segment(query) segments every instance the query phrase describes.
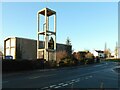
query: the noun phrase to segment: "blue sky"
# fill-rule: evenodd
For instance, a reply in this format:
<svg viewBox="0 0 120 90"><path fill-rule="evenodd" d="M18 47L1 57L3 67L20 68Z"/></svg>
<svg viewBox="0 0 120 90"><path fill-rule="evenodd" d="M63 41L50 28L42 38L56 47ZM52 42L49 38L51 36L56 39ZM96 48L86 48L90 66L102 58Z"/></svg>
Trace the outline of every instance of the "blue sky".
<svg viewBox="0 0 120 90"><path fill-rule="evenodd" d="M118 3L116 2L77 2L73 3L67 2L60 3L56 2L48 3L41 2L37 3L23 2L25 3L2 3L2 30L0 26L0 28L2 31L2 40L0 40L3 46L3 40L7 37L11 36L15 37L14 36L26 38L37 39L37 33L36 35L37 29L37 16L36 18L37 11L42 9L47 6L47 7L52 9L56 11L57 15L57 42L60 43L65 43L67 37L69 37L71 41L72 45L75 50L76 51L88 49L87 50L99 49L104 50L105 41L107 43L107 47L114 51L115 45L116 45L116 41L118 41Z"/></svg>

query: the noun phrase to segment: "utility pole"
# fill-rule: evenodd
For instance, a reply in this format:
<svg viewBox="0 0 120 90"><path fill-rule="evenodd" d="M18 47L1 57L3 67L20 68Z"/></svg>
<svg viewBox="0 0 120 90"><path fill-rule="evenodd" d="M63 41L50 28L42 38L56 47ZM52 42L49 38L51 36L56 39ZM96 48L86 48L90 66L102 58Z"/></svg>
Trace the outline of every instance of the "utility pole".
<svg viewBox="0 0 120 90"><path fill-rule="evenodd" d="M107 43L105 41L104 51L105 59L107 56Z"/></svg>
<svg viewBox="0 0 120 90"><path fill-rule="evenodd" d="M118 56L118 43L116 41L115 53L116 59Z"/></svg>

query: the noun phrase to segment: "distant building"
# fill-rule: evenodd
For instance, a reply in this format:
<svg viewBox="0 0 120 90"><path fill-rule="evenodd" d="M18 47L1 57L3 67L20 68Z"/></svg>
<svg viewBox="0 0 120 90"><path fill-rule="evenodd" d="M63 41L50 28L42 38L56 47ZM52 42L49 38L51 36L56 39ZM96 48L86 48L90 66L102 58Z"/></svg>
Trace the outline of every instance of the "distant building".
<svg viewBox="0 0 120 90"><path fill-rule="evenodd" d="M4 55L7 56L13 56L13 59L27 59L31 60L33 59L37 59L37 40L23 38L15 37L11 37L4 40ZM61 44L57 43L56 49L57 53L59 51L66 51L69 56L72 52L72 46L70 45ZM44 44L43 46L44 42L40 41L40 46L38 47L43 48ZM41 59L43 58L43 54L41 52Z"/></svg>
<svg viewBox="0 0 120 90"><path fill-rule="evenodd" d="M95 50L92 52L95 57L104 58L105 56L104 51L99 50Z"/></svg>

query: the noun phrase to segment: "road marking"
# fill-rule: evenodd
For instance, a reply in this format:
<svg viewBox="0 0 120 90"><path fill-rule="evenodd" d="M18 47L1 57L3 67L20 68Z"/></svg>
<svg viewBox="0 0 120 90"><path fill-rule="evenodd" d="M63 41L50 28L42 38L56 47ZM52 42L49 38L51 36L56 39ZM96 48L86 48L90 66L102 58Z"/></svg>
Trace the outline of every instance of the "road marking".
<svg viewBox="0 0 120 90"><path fill-rule="evenodd" d="M107 62L106 65L108 64Z"/></svg>
<svg viewBox="0 0 120 90"><path fill-rule="evenodd" d="M58 87L53 87L56 88L60 88L62 86L56 86Z"/></svg>
<svg viewBox="0 0 120 90"><path fill-rule="evenodd" d="M67 86L69 84L63 84L65 85L61 85L63 86Z"/></svg>
<svg viewBox="0 0 120 90"><path fill-rule="evenodd" d="M42 70L37 70L40 71L53 71L57 69L44 69Z"/></svg>
<svg viewBox="0 0 120 90"><path fill-rule="evenodd" d="M50 88L57 86L55 85L51 85Z"/></svg>
<svg viewBox="0 0 120 90"><path fill-rule="evenodd" d="M88 73L82 74L83 75L78 75L79 77L83 77L88 75L91 74L98 73L96 72L105 71L103 70L98 70L100 71L96 71Z"/></svg>
<svg viewBox="0 0 120 90"><path fill-rule="evenodd" d="M79 82L79 80L74 81L77 82Z"/></svg>
<svg viewBox="0 0 120 90"><path fill-rule="evenodd" d="M29 77L29 79L36 79L42 77L47 77L56 75L57 74L53 74L49 75L45 75L32 77Z"/></svg>
<svg viewBox="0 0 120 90"><path fill-rule="evenodd" d="M111 70L112 72L116 72L112 69Z"/></svg>
<svg viewBox="0 0 120 90"><path fill-rule="evenodd" d="M116 66L115 68L120 68L120 66Z"/></svg>
<svg viewBox="0 0 120 90"><path fill-rule="evenodd" d="M75 82L71 82L68 84L73 84Z"/></svg>
<svg viewBox="0 0 120 90"><path fill-rule="evenodd" d="M104 66L102 65L95 65L97 66L92 66L95 67Z"/></svg>
<svg viewBox="0 0 120 90"><path fill-rule="evenodd" d="M64 83L70 83L72 81L67 81Z"/></svg>
<svg viewBox="0 0 120 90"><path fill-rule="evenodd" d="M70 81L76 81L74 79Z"/></svg>
<svg viewBox="0 0 120 90"><path fill-rule="evenodd" d="M101 88L103 88L103 82L101 82L100 87Z"/></svg>
<svg viewBox="0 0 120 90"><path fill-rule="evenodd" d="M72 84L76 82L71 82L68 84Z"/></svg>
<svg viewBox="0 0 120 90"><path fill-rule="evenodd" d="M65 83L59 83L61 84L57 84L59 85L63 85Z"/></svg>
<svg viewBox="0 0 120 90"><path fill-rule="evenodd" d="M89 77L92 78L94 76L90 75Z"/></svg>
<svg viewBox="0 0 120 90"><path fill-rule="evenodd" d="M43 89L48 89L48 87L42 87L44 88L40 88Z"/></svg>

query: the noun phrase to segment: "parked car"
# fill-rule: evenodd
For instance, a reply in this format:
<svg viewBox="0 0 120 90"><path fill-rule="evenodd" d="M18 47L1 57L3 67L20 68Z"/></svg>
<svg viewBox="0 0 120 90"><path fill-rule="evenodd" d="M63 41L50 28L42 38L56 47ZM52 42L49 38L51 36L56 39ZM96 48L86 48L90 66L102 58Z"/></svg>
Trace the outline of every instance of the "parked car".
<svg viewBox="0 0 120 90"><path fill-rule="evenodd" d="M13 56L9 55L8 55L4 57L6 58L5 59L9 60L13 59Z"/></svg>

